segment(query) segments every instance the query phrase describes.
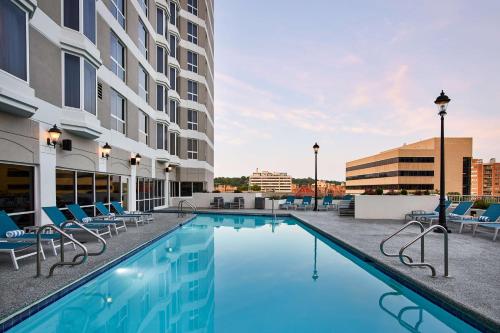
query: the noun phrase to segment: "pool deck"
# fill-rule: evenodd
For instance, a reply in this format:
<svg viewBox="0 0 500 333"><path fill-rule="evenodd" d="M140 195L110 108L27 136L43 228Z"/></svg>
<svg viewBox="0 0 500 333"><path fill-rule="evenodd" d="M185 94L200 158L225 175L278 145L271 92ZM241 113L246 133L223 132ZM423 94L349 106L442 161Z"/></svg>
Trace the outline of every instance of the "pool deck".
<svg viewBox="0 0 500 333"><path fill-rule="evenodd" d="M479 233L474 238L468 230L462 234L452 233L449 240L449 253L450 277L443 278L442 235L431 233L426 238L426 260L436 266L438 276L434 279L430 275L430 270L426 268L410 268L400 263L398 259L383 256L378 249L380 241L403 225L403 221L379 220L358 220L348 217L339 217L336 212L321 212L277 211L277 213L290 214L347 247L367 261L371 261L377 266L388 273L399 276L401 280L416 286L428 296L470 311L470 315L468 319L481 322L492 331L500 331L500 241L493 242L491 233ZM23 259L19 262L20 270L14 272L8 255L0 255L0 321L24 308L103 266L131 250L172 229L190 217L178 218L175 213L155 214L155 222L138 228L130 226L128 231L108 240L108 249L102 256L90 257L86 264L70 268L57 268L53 278L34 278L36 268L34 257ZM393 252L418 234L418 228L410 229L387 243L387 250ZM230 213L267 214L271 211L254 210L217 211L211 213ZM46 247L47 260L43 264L44 274L48 273L48 267L57 260ZM406 252L414 258L418 258L419 245L415 244ZM89 249L93 248L98 243L88 243ZM75 251L70 250L67 257ZM453 231L458 230L451 225Z"/></svg>

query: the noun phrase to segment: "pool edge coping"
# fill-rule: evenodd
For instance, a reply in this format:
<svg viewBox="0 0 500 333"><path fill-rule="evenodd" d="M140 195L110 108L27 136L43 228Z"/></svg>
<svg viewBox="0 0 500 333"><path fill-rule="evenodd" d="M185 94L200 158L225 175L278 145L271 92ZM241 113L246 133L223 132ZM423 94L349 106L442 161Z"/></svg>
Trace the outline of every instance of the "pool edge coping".
<svg viewBox="0 0 500 333"><path fill-rule="evenodd" d="M157 236L137 246L118 257L98 267L74 281L60 288L44 297L0 320L0 333L6 332L23 321L34 315L78 288L121 263L155 242L162 238L179 229L196 218L196 213L194 215L183 221L175 225L171 228Z"/></svg>

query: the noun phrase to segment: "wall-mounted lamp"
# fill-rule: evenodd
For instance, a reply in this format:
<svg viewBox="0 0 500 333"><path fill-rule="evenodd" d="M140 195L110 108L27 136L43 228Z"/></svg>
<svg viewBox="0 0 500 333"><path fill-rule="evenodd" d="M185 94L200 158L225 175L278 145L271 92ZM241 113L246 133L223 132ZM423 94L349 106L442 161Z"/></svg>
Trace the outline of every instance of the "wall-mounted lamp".
<svg viewBox="0 0 500 333"><path fill-rule="evenodd" d="M62 132L54 123L54 125L53 127L49 129L48 134L49 132L49 136L47 139L47 145L51 146L51 145L55 148L57 144L58 140L62 133Z"/></svg>
<svg viewBox="0 0 500 333"><path fill-rule="evenodd" d="M167 165L166 169L165 167L165 172L167 172L167 173L172 171L173 170L173 166L171 165Z"/></svg>
<svg viewBox="0 0 500 333"><path fill-rule="evenodd" d="M138 165L140 164L141 156L141 155L137 153L135 157L132 157L130 161L131 165Z"/></svg>
<svg viewBox="0 0 500 333"><path fill-rule="evenodd" d="M106 143L102 148L102 157L108 159L110 155L110 153L112 149L112 148L106 141Z"/></svg>

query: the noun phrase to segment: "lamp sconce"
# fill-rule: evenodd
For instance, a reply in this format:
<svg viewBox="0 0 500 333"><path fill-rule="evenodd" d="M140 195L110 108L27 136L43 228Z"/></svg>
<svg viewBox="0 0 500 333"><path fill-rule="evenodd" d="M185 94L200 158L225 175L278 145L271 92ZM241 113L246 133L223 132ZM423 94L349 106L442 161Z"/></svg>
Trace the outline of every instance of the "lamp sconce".
<svg viewBox="0 0 500 333"><path fill-rule="evenodd" d="M48 130L49 137L47 139L47 145L49 146L53 146L55 149L62 132L54 123L54 126Z"/></svg>
<svg viewBox="0 0 500 333"><path fill-rule="evenodd" d="M104 158L109 159L110 153L112 149L112 147L106 142L104 146L102 148L102 158Z"/></svg>
<svg viewBox="0 0 500 333"><path fill-rule="evenodd" d="M168 165L165 169L165 173L166 172L168 173L172 171L174 167L172 165Z"/></svg>
<svg viewBox="0 0 500 333"><path fill-rule="evenodd" d="M141 156L141 155L137 153L136 156L131 158L130 160L130 164L133 165L138 165L140 164Z"/></svg>

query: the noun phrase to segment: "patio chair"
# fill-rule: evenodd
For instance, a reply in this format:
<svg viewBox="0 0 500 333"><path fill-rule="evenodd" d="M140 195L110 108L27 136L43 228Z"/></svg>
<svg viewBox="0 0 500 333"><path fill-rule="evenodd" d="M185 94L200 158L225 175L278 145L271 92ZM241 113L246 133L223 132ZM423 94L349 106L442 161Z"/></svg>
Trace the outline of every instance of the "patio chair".
<svg viewBox="0 0 500 333"><path fill-rule="evenodd" d="M334 209L333 201L333 197L331 196L325 196L321 205L318 205L318 209L319 211L323 210L327 211L331 209Z"/></svg>
<svg viewBox="0 0 500 333"><path fill-rule="evenodd" d="M482 215L478 217L466 216L455 216L452 218L450 218L450 222L459 223L460 225L459 233L461 233L465 225L466 226L471 226L473 230L473 236L479 226L494 230L493 240L496 240L500 227L500 223L498 223L500 216L500 204L491 204Z"/></svg>
<svg viewBox="0 0 500 333"><path fill-rule="evenodd" d="M95 205L96 208L103 217L115 217L121 219L125 221L129 221L133 223L138 227L140 221L144 226L144 221L143 216L138 215L134 214L117 214L111 213L109 209L101 202L96 202Z"/></svg>
<svg viewBox="0 0 500 333"><path fill-rule="evenodd" d="M146 223L153 222L154 220L153 215L152 213L137 211L129 212L131 211L126 211L123 207L120 202L116 201L111 201L112 206L119 215L132 215L141 216L144 222Z"/></svg>
<svg viewBox="0 0 500 333"><path fill-rule="evenodd" d="M408 212L405 216L405 221L407 221L407 218L412 219L420 218L425 217L431 218L439 215L439 204L435 209L434 211L430 212L422 210L414 210L409 213ZM451 201L447 200L445 202L445 209L447 209L451 205Z"/></svg>
<svg viewBox="0 0 500 333"><path fill-rule="evenodd" d="M473 204L473 202L469 201L463 201L458 204L455 208L453 208L451 212L446 215L446 219L448 220L455 217L464 215L469 211ZM430 223L430 226L431 225L439 220L439 213L436 213L436 215L431 217L425 216L418 218L417 216L417 220L423 223Z"/></svg>
<svg viewBox="0 0 500 333"><path fill-rule="evenodd" d="M296 207L297 210L306 210L312 208L312 197L310 196L304 196L301 204Z"/></svg>
<svg viewBox="0 0 500 333"><path fill-rule="evenodd" d="M234 201L230 203L229 202L230 208L235 209L240 209L244 208L244 198L242 197L236 197L232 200Z"/></svg>
<svg viewBox="0 0 500 333"><path fill-rule="evenodd" d="M0 241L10 242L15 243L36 243L37 239L37 233L24 233L11 218L3 209L0 213ZM57 252L56 248L61 245L55 242L60 240L60 233L42 233L41 236L41 241L44 243L48 243L51 247L55 256L57 256ZM21 231L20 235L13 237L8 237L7 234L10 231ZM72 241L64 242L64 245L72 245L76 251L76 246Z"/></svg>
<svg viewBox="0 0 500 333"><path fill-rule="evenodd" d="M65 215L55 206L49 207L42 207L42 209L46 214L54 225L60 228L63 223L68 221ZM109 235L111 238L111 229L109 224L98 223L86 223L85 226L87 228L99 235ZM83 229L73 223L72 225L66 225L64 229L68 229L72 231L83 231Z"/></svg>
<svg viewBox="0 0 500 333"><path fill-rule="evenodd" d="M210 202L210 208L219 209L225 208L224 207L224 201L223 197L214 197L212 202Z"/></svg>
<svg viewBox="0 0 500 333"><path fill-rule="evenodd" d="M285 202L285 203L279 205L279 209L285 209L287 210L291 208L294 209L296 206L295 202L294 204L295 198L295 196L288 196Z"/></svg>
<svg viewBox="0 0 500 333"><path fill-rule="evenodd" d="M36 247L34 251L26 253L19 254L19 252L22 252L30 248L35 244L31 243L19 243L5 242L1 241L0 244L0 253L5 253L10 255L13 265L15 270L19 270L18 260L33 256L37 254ZM46 259L42 246L40 252L44 261Z"/></svg>
<svg viewBox="0 0 500 333"><path fill-rule="evenodd" d="M75 219L79 222L83 224L89 223L96 224L101 224L108 225L114 229L117 236L119 229L123 229L127 230L125 222L123 219L111 218L112 217L107 218L99 217L89 217L85 211L77 204L71 204L66 206Z"/></svg>

